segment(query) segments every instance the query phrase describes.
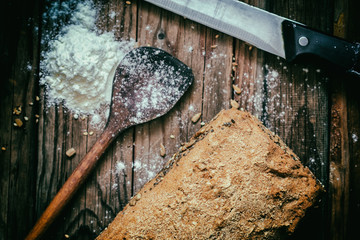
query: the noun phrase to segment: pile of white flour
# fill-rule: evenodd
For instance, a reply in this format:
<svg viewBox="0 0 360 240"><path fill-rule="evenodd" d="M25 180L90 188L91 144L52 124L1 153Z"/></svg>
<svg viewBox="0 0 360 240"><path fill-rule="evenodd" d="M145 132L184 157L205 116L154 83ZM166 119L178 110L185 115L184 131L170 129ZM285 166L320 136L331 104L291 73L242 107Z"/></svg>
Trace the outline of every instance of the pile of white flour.
<svg viewBox="0 0 360 240"><path fill-rule="evenodd" d="M113 33L109 32L101 34L97 33L96 24L96 9L91 1L86 1L77 5L75 10L72 14L69 25L62 26L60 33L56 38L49 41L49 50L42 54L41 69L41 78L40 83L46 86L46 98L49 105L62 102L71 111L76 114L93 115L94 126L100 118L95 115L102 109L108 107L111 101L112 83L116 67L124 56L134 47L134 41L116 41Z"/></svg>

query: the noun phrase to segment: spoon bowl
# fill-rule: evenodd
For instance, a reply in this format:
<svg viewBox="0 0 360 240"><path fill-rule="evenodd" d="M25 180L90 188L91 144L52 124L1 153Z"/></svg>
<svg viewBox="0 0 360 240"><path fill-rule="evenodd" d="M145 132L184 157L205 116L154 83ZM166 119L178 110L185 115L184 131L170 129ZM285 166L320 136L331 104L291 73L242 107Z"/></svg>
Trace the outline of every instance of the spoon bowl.
<svg viewBox="0 0 360 240"><path fill-rule="evenodd" d="M115 74L113 85L113 91L111 108L108 124L125 125L130 126L143 123L152 120L165 114L171 109L190 86L194 78L191 69L165 51L151 47L140 47L128 53L117 68ZM120 114L125 117L119 117Z"/></svg>

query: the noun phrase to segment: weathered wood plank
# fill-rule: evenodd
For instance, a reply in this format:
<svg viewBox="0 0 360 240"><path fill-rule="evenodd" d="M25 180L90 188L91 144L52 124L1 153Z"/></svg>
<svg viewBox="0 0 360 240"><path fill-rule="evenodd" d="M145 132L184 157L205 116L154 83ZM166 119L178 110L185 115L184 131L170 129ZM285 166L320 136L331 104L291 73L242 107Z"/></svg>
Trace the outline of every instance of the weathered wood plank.
<svg viewBox="0 0 360 240"><path fill-rule="evenodd" d="M142 1L131 1L130 5L122 1L95 1L99 9L98 27L105 31L114 30L117 39L138 39L140 44L159 47L169 52L192 68L195 76L195 83L179 104L165 116L150 123L132 128L124 132L109 149L85 185L74 198L67 209L51 229L48 238L63 239L66 234L75 239L93 239L102 229L108 225L129 199L162 165L178 147L200 128L201 121L207 121L222 108L228 108L230 98L237 100L241 107L258 116L292 148L326 186L330 187L329 191L319 208L310 213L312 221L306 220L297 233L296 239L345 239L357 233L357 219L360 212L359 162L360 148L358 138L360 134L359 96L353 79L345 79L341 76L330 76L326 79L327 73L305 64L289 64L244 43ZM61 106L47 108L42 88L40 104L34 100L37 93L38 50L39 42L37 28L40 15L38 1L18 1L9 7L17 10L16 28L10 31L14 43L5 46L11 55L4 64L8 70L0 94L0 146L7 149L0 152L0 176L1 180L0 211L0 239L22 239L66 179L102 131L91 128L88 118L75 120L72 114ZM333 20L337 21L339 15L344 9L345 23L344 30L334 33L359 41L359 31L356 24L359 17L356 11L359 4L356 0L341 1L335 0L312 1L308 0L285 0L273 1L245 0L250 4L264 8L279 14L305 23L318 29L331 33ZM18 129L12 126L14 119L11 108L23 105L23 115L29 117L23 128ZM65 151L71 147L76 147L77 155L70 159L65 156ZM202 112L202 118L195 125L189 120L197 112ZM165 146L167 155L163 159L159 155L160 142ZM243 90L240 95L235 94L231 88L233 82ZM84 131L94 131L93 136L83 135ZM134 169L135 163L140 163L141 169ZM39 124L34 116L40 113ZM330 208L325 204L327 195L329 202ZM232 60L237 64L232 71ZM42 31L51 26L44 24ZM27 104L31 101L35 103L32 107Z"/></svg>
<svg viewBox="0 0 360 240"><path fill-rule="evenodd" d="M331 110L330 141L330 150L329 154L330 168L329 197L330 211L330 239L348 239L356 235L358 226L357 216L360 211L359 204L359 189L358 185L359 179L359 170L358 166L359 146L358 142L359 126L359 99L357 91L352 86L359 80L351 76L345 76L342 74L336 74L331 84ZM353 6L356 5L355 1L335 1L336 10L334 13L334 35L354 41L355 40L359 41L360 37L359 32L355 26L354 22L359 18L357 12L354 16Z"/></svg>
<svg viewBox="0 0 360 240"><path fill-rule="evenodd" d="M37 218L39 218L57 192L61 187L74 168L86 151L86 145L80 149L76 141L77 137L73 130L81 128L81 122L75 122L71 113L63 108L62 104L49 107L46 98L45 88L41 87L41 98L42 102L41 109L39 133L39 143L38 176L37 183L37 203L36 208ZM59 218L46 234L44 237L58 239L63 237L66 226L71 221L64 221L69 219L70 211L62 214ZM47 34L55 35L60 29L61 25L65 20L67 16L63 15L55 20L50 16L44 16L42 28L43 37L45 40ZM75 156L70 159L65 155L66 150L73 147L77 152ZM47 51L46 40L41 47L41 51ZM59 5L59 11L65 11L64 6ZM52 3L46 3L45 10Z"/></svg>
<svg viewBox="0 0 360 240"><path fill-rule="evenodd" d="M2 166L0 169L0 177L1 181L0 190L0 234L0 240L8 239L10 234L11 229L9 227L8 217L9 207L9 201L10 193L11 189L9 184L11 147L11 142L13 127L12 116L13 96L13 92L14 82L11 75L9 70L10 73L4 72L4 87L0 89L0 94L2 98L0 102L0 109L2 109L0 112L0 144L1 148L0 157L0 161ZM9 46L4 42L4 46L8 48L7 50L11 52Z"/></svg>
<svg viewBox="0 0 360 240"><path fill-rule="evenodd" d="M134 152L133 142L134 128L130 128L121 134L108 150L96 171L96 184L97 198L96 205L89 205L88 208L95 212L97 221L91 220L88 225L96 237L112 220L116 215L126 204L132 195L133 161L133 150ZM99 1L98 6L102 8L99 14L100 18L98 22L100 29L108 31L114 31L115 36L120 41L132 39L136 40L137 10L137 5L135 1L128 5L124 2L110 1L105 4Z"/></svg>
<svg viewBox="0 0 360 240"><path fill-rule="evenodd" d="M240 107L258 117L262 116L263 104L263 83L264 73L262 51L258 51L258 49L236 39L235 46L235 51L233 65L233 71L234 69L233 78L233 83L236 87L240 88L241 93L235 93L235 90L233 90L234 98L240 105Z"/></svg>
<svg viewBox="0 0 360 240"><path fill-rule="evenodd" d="M166 159L160 156L160 143L169 151L169 146L165 143L170 143L170 141L163 141L167 138L164 135L164 128L162 120L170 116L167 115L163 117L142 125L135 127L135 152L133 161L134 167L133 193L135 193L162 168L163 165L166 161ZM166 32L169 30L167 25L168 17L161 9L141 1L139 8L139 13L138 34L137 39L140 46L152 46L159 47L171 53L173 52L172 46L174 45L174 39L172 37L177 35L178 29L177 27L173 27L170 32Z"/></svg>
<svg viewBox="0 0 360 240"><path fill-rule="evenodd" d="M236 43L235 61L237 65L235 71L235 84L241 87L242 93L234 98L239 100L241 107L258 116L268 127L282 138L325 185L327 185L328 176L327 171L328 131L328 89L324 74L315 67L304 64L290 64L276 57L253 48L241 42ZM304 23L323 30L332 25L325 9L319 6L329 6L330 1L314 2L295 1L283 0L285 1L248 2L275 13ZM316 214L312 217L318 219L313 223L324 230L326 225L321 224L326 217L321 213ZM321 239L322 233L317 235L312 234L312 239ZM300 238L308 235L296 236ZM321 12L314 12L324 10Z"/></svg>
<svg viewBox="0 0 360 240"><path fill-rule="evenodd" d="M36 138L36 122L37 105L30 106L29 103L34 101L37 90L37 76L39 56L38 53L38 33L37 28L39 25L39 1L13 1L15 2L1 4L2 12L1 23L7 26L1 26L2 31L0 35L1 43L1 62L2 70L1 85L3 86L1 90L0 139L0 146L5 148L0 151L0 160L1 164L0 177L1 181L0 192L0 239L21 239L33 223L34 213L31 209L35 202L34 198L36 171L35 167L36 163L36 147L37 143L32 140ZM14 126L15 119L20 119L23 124L21 127ZM21 111L19 115L13 114L13 109L21 106ZM28 116L28 122L24 119Z"/></svg>
<svg viewBox="0 0 360 240"><path fill-rule="evenodd" d="M202 110L203 114L202 121L208 122L219 112L223 109L229 108L232 95L232 81L231 77L232 69L233 45L232 47L233 38L217 31L208 28L206 32L205 57L204 85L203 90L203 100Z"/></svg>
<svg viewBox="0 0 360 240"><path fill-rule="evenodd" d="M100 161L96 169L85 184L79 191L47 235L48 238L61 239L66 235L81 239L93 238L112 221L116 214L127 202L131 194L132 164L132 142L133 130L129 129L122 134L109 148ZM95 142L103 130L90 125L91 117L80 115L78 119L74 119L74 114L60 106L49 108L43 104L44 114L44 122L39 135L40 139L45 138L39 150L43 156L39 158L39 172L46 177L40 177L38 192L47 191L47 197L42 199L43 204L38 204L38 217L87 152ZM101 2L95 3L99 10L98 27L105 31L113 31L118 40L135 38L136 28L136 4L129 5L124 2L110 2L105 3ZM68 148L75 148L77 154L70 159L64 154ZM120 162L124 164L124 169L118 170ZM54 132L49 136L48 132Z"/></svg>
<svg viewBox="0 0 360 240"><path fill-rule="evenodd" d="M135 187L134 191L139 190L144 183L150 179L151 173L155 173L160 170L162 166L175 150L179 146L179 142L170 139L171 135L181 137L178 139L188 139L200 125L201 121L205 120L208 121L214 116L223 108L229 106L229 101L231 97L230 82L230 78L232 51L232 38L214 31L203 32L198 24L185 20L181 17L146 3L141 4L139 14L139 33L138 40L140 45L149 45L162 48L181 60L187 64L192 68L195 75L195 81L194 85L191 89L191 93L185 95L181 104L177 106L168 114L159 120L152 121L151 123L143 125L137 128L135 140L135 166L148 166L148 169L135 169ZM196 124L189 124L191 116L201 111L203 118ZM160 144L164 145L167 151L168 155L164 160L159 155ZM191 58L188 57L189 53L193 54ZM144 160L142 156L146 156Z"/></svg>
<svg viewBox="0 0 360 240"><path fill-rule="evenodd" d="M328 85L325 72L306 62L291 65L272 56L266 55L265 62L269 69L268 74L273 71L279 74L278 78L273 82L268 75L268 85L266 97L268 99L266 104L268 111L264 119L272 130L280 135L299 157L305 165L309 167L318 179L327 187L328 183L328 152L329 146L328 123ZM301 22L320 30L327 31L332 27L332 17L329 13L333 9L332 2L327 0L321 1L303 1L297 0L289 1L288 0L268 3L271 11L281 15ZM315 239L326 239L328 228L325 211L323 211L326 207L326 195L321 200L321 208L313 210L300 229L295 237L298 239L308 238ZM273 89L271 84L276 84Z"/></svg>
<svg viewBox="0 0 360 240"><path fill-rule="evenodd" d="M192 111L201 111L201 92L196 90L191 95L187 94L182 98L181 103L176 105L170 112L163 117L138 127L136 127L135 138L135 147L134 164L135 168L134 183L134 192L137 192L141 187L144 184L160 170L164 164L180 145L180 142L186 140L187 136L184 132L194 132L194 126L189 125L185 127L185 121L187 124L189 115L188 110L191 105ZM194 74L196 75L194 85L198 86L202 84L202 80L203 58L198 47L201 42L201 38L199 34L200 28L198 25L185 20L181 17L170 13L143 1L139 7L138 41L140 45L149 45L161 48L178 58L193 69ZM166 157L162 158L160 155L160 144L163 144L166 150ZM189 57L186 53L197 52L196 57ZM193 95L195 99L190 100ZM190 104L197 104L197 107ZM194 86L190 89L195 89Z"/></svg>
<svg viewBox="0 0 360 240"><path fill-rule="evenodd" d="M206 42L205 39L206 27L186 19L179 18L184 21L179 22L181 29L178 34L179 39L181 39L177 45L177 56L192 69L194 76L194 81L188 92L184 96L180 103L181 109L179 118L181 119L178 131L176 136L177 148L180 142L181 143L187 142L190 138L201 126L201 120L195 123L189 120L197 113L202 113L203 97L205 62L205 46Z"/></svg>
<svg viewBox="0 0 360 240"><path fill-rule="evenodd" d="M133 144L133 127L122 133L119 137L109 148L98 165L91 179L87 184L86 189L86 197L84 222L81 231L76 235L86 235L94 237L100 233L102 229L108 225L116 215L117 212L121 210L131 197L131 192ZM117 2L111 1L106 3L97 2L97 6L102 10L99 12L98 27L105 31L113 31L117 40L122 41L136 38L136 31L137 7L136 3L128 4L124 2ZM91 125L89 131L94 131L97 136L102 132L101 130L91 129ZM95 138L88 141L88 149L95 142Z"/></svg>
<svg viewBox="0 0 360 240"><path fill-rule="evenodd" d="M349 212L348 204L349 190L349 170L350 172L349 146L346 101L346 96L343 83L333 83L332 92L331 121L330 132L331 132L330 143L330 153L329 157L330 163L330 176L329 195L331 207L331 227L331 239L346 239L347 229L347 219Z"/></svg>
<svg viewBox="0 0 360 240"><path fill-rule="evenodd" d="M234 99L240 104L240 108L250 112L259 118L261 117L263 111L264 93L264 88L263 84L265 71L264 70L264 66L263 51L259 50L256 48L240 40L236 39L235 44L234 56L232 70L233 68L233 84L241 90L240 94L235 93L234 88L233 91ZM253 1L243 1L254 6L265 9L265 1Z"/></svg>
<svg viewBox="0 0 360 240"><path fill-rule="evenodd" d="M347 88L348 93L347 95L348 121L349 137L349 156L350 162L349 167L350 171L349 184L349 198L348 211L349 215L347 217L347 237L356 236L358 233L358 219L360 212L360 188L359 184L360 180L360 143L359 139L360 133L360 99L358 89L353 88L348 85ZM358 80L349 81L350 85L354 84ZM356 40L360 42L360 36L359 31ZM359 19L359 16L355 17ZM342 186L343 188L346 186Z"/></svg>
<svg viewBox="0 0 360 240"><path fill-rule="evenodd" d="M358 218L360 214L360 184L359 186L360 178L360 143L359 139L360 133L360 96L357 88L352 87L358 82L357 77L349 81L346 87L348 92L347 96L348 120L350 145L349 143L350 159L350 181L349 188L350 186L349 206L348 229L348 236L356 236L358 233ZM347 39L353 41L360 42L360 30L357 23L360 21L359 8L360 10L360 2L355 0L347 1L349 5Z"/></svg>

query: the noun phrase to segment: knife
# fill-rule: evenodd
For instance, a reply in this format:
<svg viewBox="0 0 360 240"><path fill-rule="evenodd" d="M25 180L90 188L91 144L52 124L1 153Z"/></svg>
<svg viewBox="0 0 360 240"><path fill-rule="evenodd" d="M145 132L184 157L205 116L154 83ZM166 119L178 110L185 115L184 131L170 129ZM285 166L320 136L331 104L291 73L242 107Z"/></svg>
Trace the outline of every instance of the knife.
<svg viewBox="0 0 360 240"><path fill-rule="evenodd" d="M268 52L274 54L291 62L302 56L310 55L318 57L346 71L360 76L360 44L347 41L318 31L298 22L285 18L236 0L144 0L146 1L214 29L244 41L258 48Z"/></svg>

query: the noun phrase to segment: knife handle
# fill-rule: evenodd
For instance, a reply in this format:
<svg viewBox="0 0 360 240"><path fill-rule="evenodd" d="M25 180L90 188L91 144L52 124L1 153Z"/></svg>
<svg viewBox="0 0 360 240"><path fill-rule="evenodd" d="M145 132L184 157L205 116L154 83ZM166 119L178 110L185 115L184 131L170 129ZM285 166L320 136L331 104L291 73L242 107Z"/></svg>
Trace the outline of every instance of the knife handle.
<svg viewBox="0 0 360 240"><path fill-rule="evenodd" d="M328 35L312 29L306 26L287 20L283 20L282 26L284 41L285 55L287 60L292 61L302 55L314 55L323 59L333 64L346 71L360 76L360 43L352 43L336 37Z"/></svg>

